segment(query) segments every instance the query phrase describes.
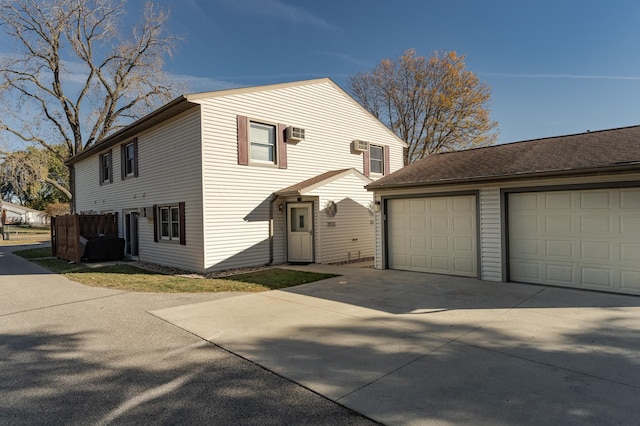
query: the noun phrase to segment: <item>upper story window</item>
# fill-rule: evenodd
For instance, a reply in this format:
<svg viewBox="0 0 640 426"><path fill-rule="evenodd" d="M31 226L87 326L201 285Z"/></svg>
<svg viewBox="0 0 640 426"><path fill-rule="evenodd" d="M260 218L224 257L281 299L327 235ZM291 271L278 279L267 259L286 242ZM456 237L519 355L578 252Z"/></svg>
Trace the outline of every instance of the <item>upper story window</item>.
<svg viewBox="0 0 640 426"><path fill-rule="evenodd" d="M100 184L109 183L113 182L112 163L112 151L110 150L104 153L99 156L99 170Z"/></svg>
<svg viewBox="0 0 640 426"><path fill-rule="evenodd" d="M250 157L251 161L276 164L277 160L276 131L276 126L251 121L250 124Z"/></svg>
<svg viewBox="0 0 640 426"><path fill-rule="evenodd" d="M390 157L389 146L385 145L378 145L369 143L367 148L363 153L363 174L376 178L389 174L391 170L390 167Z"/></svg>
<svg viewBox="0 0 640 426"><path fill-rule="evenodd" d="M287 144L284 139L284 133L287 126L281 123L277 124L270 124L257 120L251 120L246 116L237 115L237 152L238 156L237 160L239 165L267 165L276 166L281 169L287 169Z"/></svg>
<svg viewBox="0 0 640 426"><path fill-rule="evenodd" d="M121 177L124 181L126 178L138 176L138 156L137 137L131 142L121 145Z"/></svg>
<svg viewBox="0 0 640 426"><path fill-rule="evenodd" d="M385 174L384 165L384 148L380 146L374 145L370 145L369 151L370 155L370 173L375 174Z"/></svg>

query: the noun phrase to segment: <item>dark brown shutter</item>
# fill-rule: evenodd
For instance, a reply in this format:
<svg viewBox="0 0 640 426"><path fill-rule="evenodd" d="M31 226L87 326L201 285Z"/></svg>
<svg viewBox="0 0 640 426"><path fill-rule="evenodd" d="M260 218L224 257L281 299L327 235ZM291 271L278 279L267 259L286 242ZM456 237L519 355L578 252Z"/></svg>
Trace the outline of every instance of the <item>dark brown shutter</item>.
<svg viewBox="0 0 640 426"><path fill-rule="evenodd" d="M108 154L109 154L108 160L109 159L108 163L109 175L109 182L112 183L113 181L113 166L112 168L113 162L113 157L112 150L109 150Z"/></svg>
<svg viewBox="0 0 640 426"><path fill-rule="evenodd" d="M249 165L249 149L248 126L248 117L237 115L237 135L238 165Z"/></svg>
<svg viewBox="0 0 640 426"><path fill-rule="evenodd" d="M154 242L158 242L158 210L157 205L154 204L152 208L153 208L153 232Z"/></svg>
<svg viewBox="0 0 640 426"><path fill-rule="evenodd" d="M285 140L284 133L287 125L281 124L277 124L277 134L276 141L278 149L277 150L277 154L278 158L277 159L279 169L287 169L287 145Z"/></svg>
<svg viewBox="0 0 640 426"><path fill-rule="evenodd" d="M126 176L126 144L121 144L120 146L121 166L121 180L125 180Z"/></svg>
<svg viewBox="0 0 640 426"><path fill-rule="evenodd" d="M185 202L179 202L179 233L180 231L179 240L181 245L186 245L186 239L185 230L186 226L185 217Z"/></svg>
<svg viewBox="0 0 640 426"><path fill-rule="evenodd" d="M133 139L134 155L134 166L133 164L134 170L134 176L138 178L138 139L137 137Z"/></svg>
<svg viewBox="0 0 640 426"><path fill-rule="evenodd" d="M99 183L101 187L103 184L104 179L103 172L103 158L104 154L100 154L98 157L99 161Z"/></svg>
<svg viewBox="0 0 640 426"><path fill-rule="evenodd" d="M384 145L386 146L383 146L384 158L383 171L383 175L386 175L390 173L390 163L389 146Z"/></svg>
<svg viewBox="0 0 640 426"><path fill-rule="evenodd" d="M363 152L363 174L366 176L370 176L370 155L368 149L367 150Z"/></svg>

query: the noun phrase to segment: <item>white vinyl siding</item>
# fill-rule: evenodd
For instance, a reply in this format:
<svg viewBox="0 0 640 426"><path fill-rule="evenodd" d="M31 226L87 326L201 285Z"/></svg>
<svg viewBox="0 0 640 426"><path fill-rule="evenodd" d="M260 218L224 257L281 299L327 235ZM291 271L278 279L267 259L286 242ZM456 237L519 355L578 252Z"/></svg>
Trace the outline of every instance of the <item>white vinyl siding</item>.
<svg viewBox="0 0 640 426"><path fill-rule="evenodd" d="M329 263L360 259L374 257L374 228L373 219L369 211L369 205L372 200L372 194L364 190L365 183L358 177L351 174L312 191L307 195L318 195L319 209L316 228L317 232L316 239L317 254L316 263ZM333 201L338 209L334 217L327 216L326 207L329 201Z"/></svg>
<svg viewBox="0 0 640 426"><path fill-rule="evenodd" d="M502 260L501 223L500 200L500 190L497 188L485 188L480 191L480 230L481 252L481 276L483 280L500 282L502 278Z"/></svg>
<svg viewBox="0 0 640 426"><path fill-rule="evenodd" d="M199 100L202 106L205 237L205 266L211 270L270 263L270 203L274 192L330 170L353 168L363 172L363 155L352 153L350 147L353 139L367 140L390 146L390 164L392 172L403 166L403 146L385 127L327 81L308 85L296 85L270 90L239 93ZM281 123L306 129L305 140L295 144L287 143L287 169L242 166L237 164L237 115L257 117L270 123ZM274 232L283 231L277 227L274 214ZM273 240L275 250L278 243Z"/></svg>
<svg viewBox="0 0 640 426"><path fill-rule="evenodd" d="M76 164L76 207L78 212L87 211L110 211L117 212L121 237L123 233L123 210L140 209L148 208L150 213L153 205L164 206L176 205L180 202L185 202L185 225L186 245L170 244L154 241L153 221L151 215L146 218L141 216L139 222L139 256L141 260L193 270L203 270L202 165L200 146L200 116L197 107L138 135L138 165L140 173L138 178L125 180L115 179L112 184L99 186L97 175L97 163L99 156L95 155ZM121 155L112 155L112 170L121 170Z"/></svg>

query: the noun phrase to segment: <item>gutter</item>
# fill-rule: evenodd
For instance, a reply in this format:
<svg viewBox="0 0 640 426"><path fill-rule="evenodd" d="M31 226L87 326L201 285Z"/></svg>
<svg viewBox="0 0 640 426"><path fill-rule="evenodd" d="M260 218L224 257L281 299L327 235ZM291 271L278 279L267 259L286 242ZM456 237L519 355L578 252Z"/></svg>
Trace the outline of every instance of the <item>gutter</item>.
<svg viewBox="0 0 640 426"><path fill-rule="evenodd" d="M377 191L389 189L432 186L439 186L470 183L491 183L516 180L557 177L574 176L599 175L606 174L620 174L640 172L640 168L636 162L631 164L622 166L607 166L593 169L577 169L559 170L540 172L493 176L472 177L462 178L446 179L435 181L430 181L390 184L386 185L383 183L379 185L375 185L378 181L364 187L369 191Z"/></svg>

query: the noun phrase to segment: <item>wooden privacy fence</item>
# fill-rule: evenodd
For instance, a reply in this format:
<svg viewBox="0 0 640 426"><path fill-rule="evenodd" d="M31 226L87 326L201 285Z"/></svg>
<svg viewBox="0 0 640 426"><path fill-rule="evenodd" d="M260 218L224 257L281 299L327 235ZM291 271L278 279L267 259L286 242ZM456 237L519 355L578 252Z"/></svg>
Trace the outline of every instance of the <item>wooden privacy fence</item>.
<svg viewBox="0 0 640 426"><path fill-rule="evenodd" d="M104 214L96 215L78 214L58 216L51 218L51 237L52 255L59 258L80 263L83 255L86 241L101 236L114 237L118 237L118 215L117 214Z"/></svg>

